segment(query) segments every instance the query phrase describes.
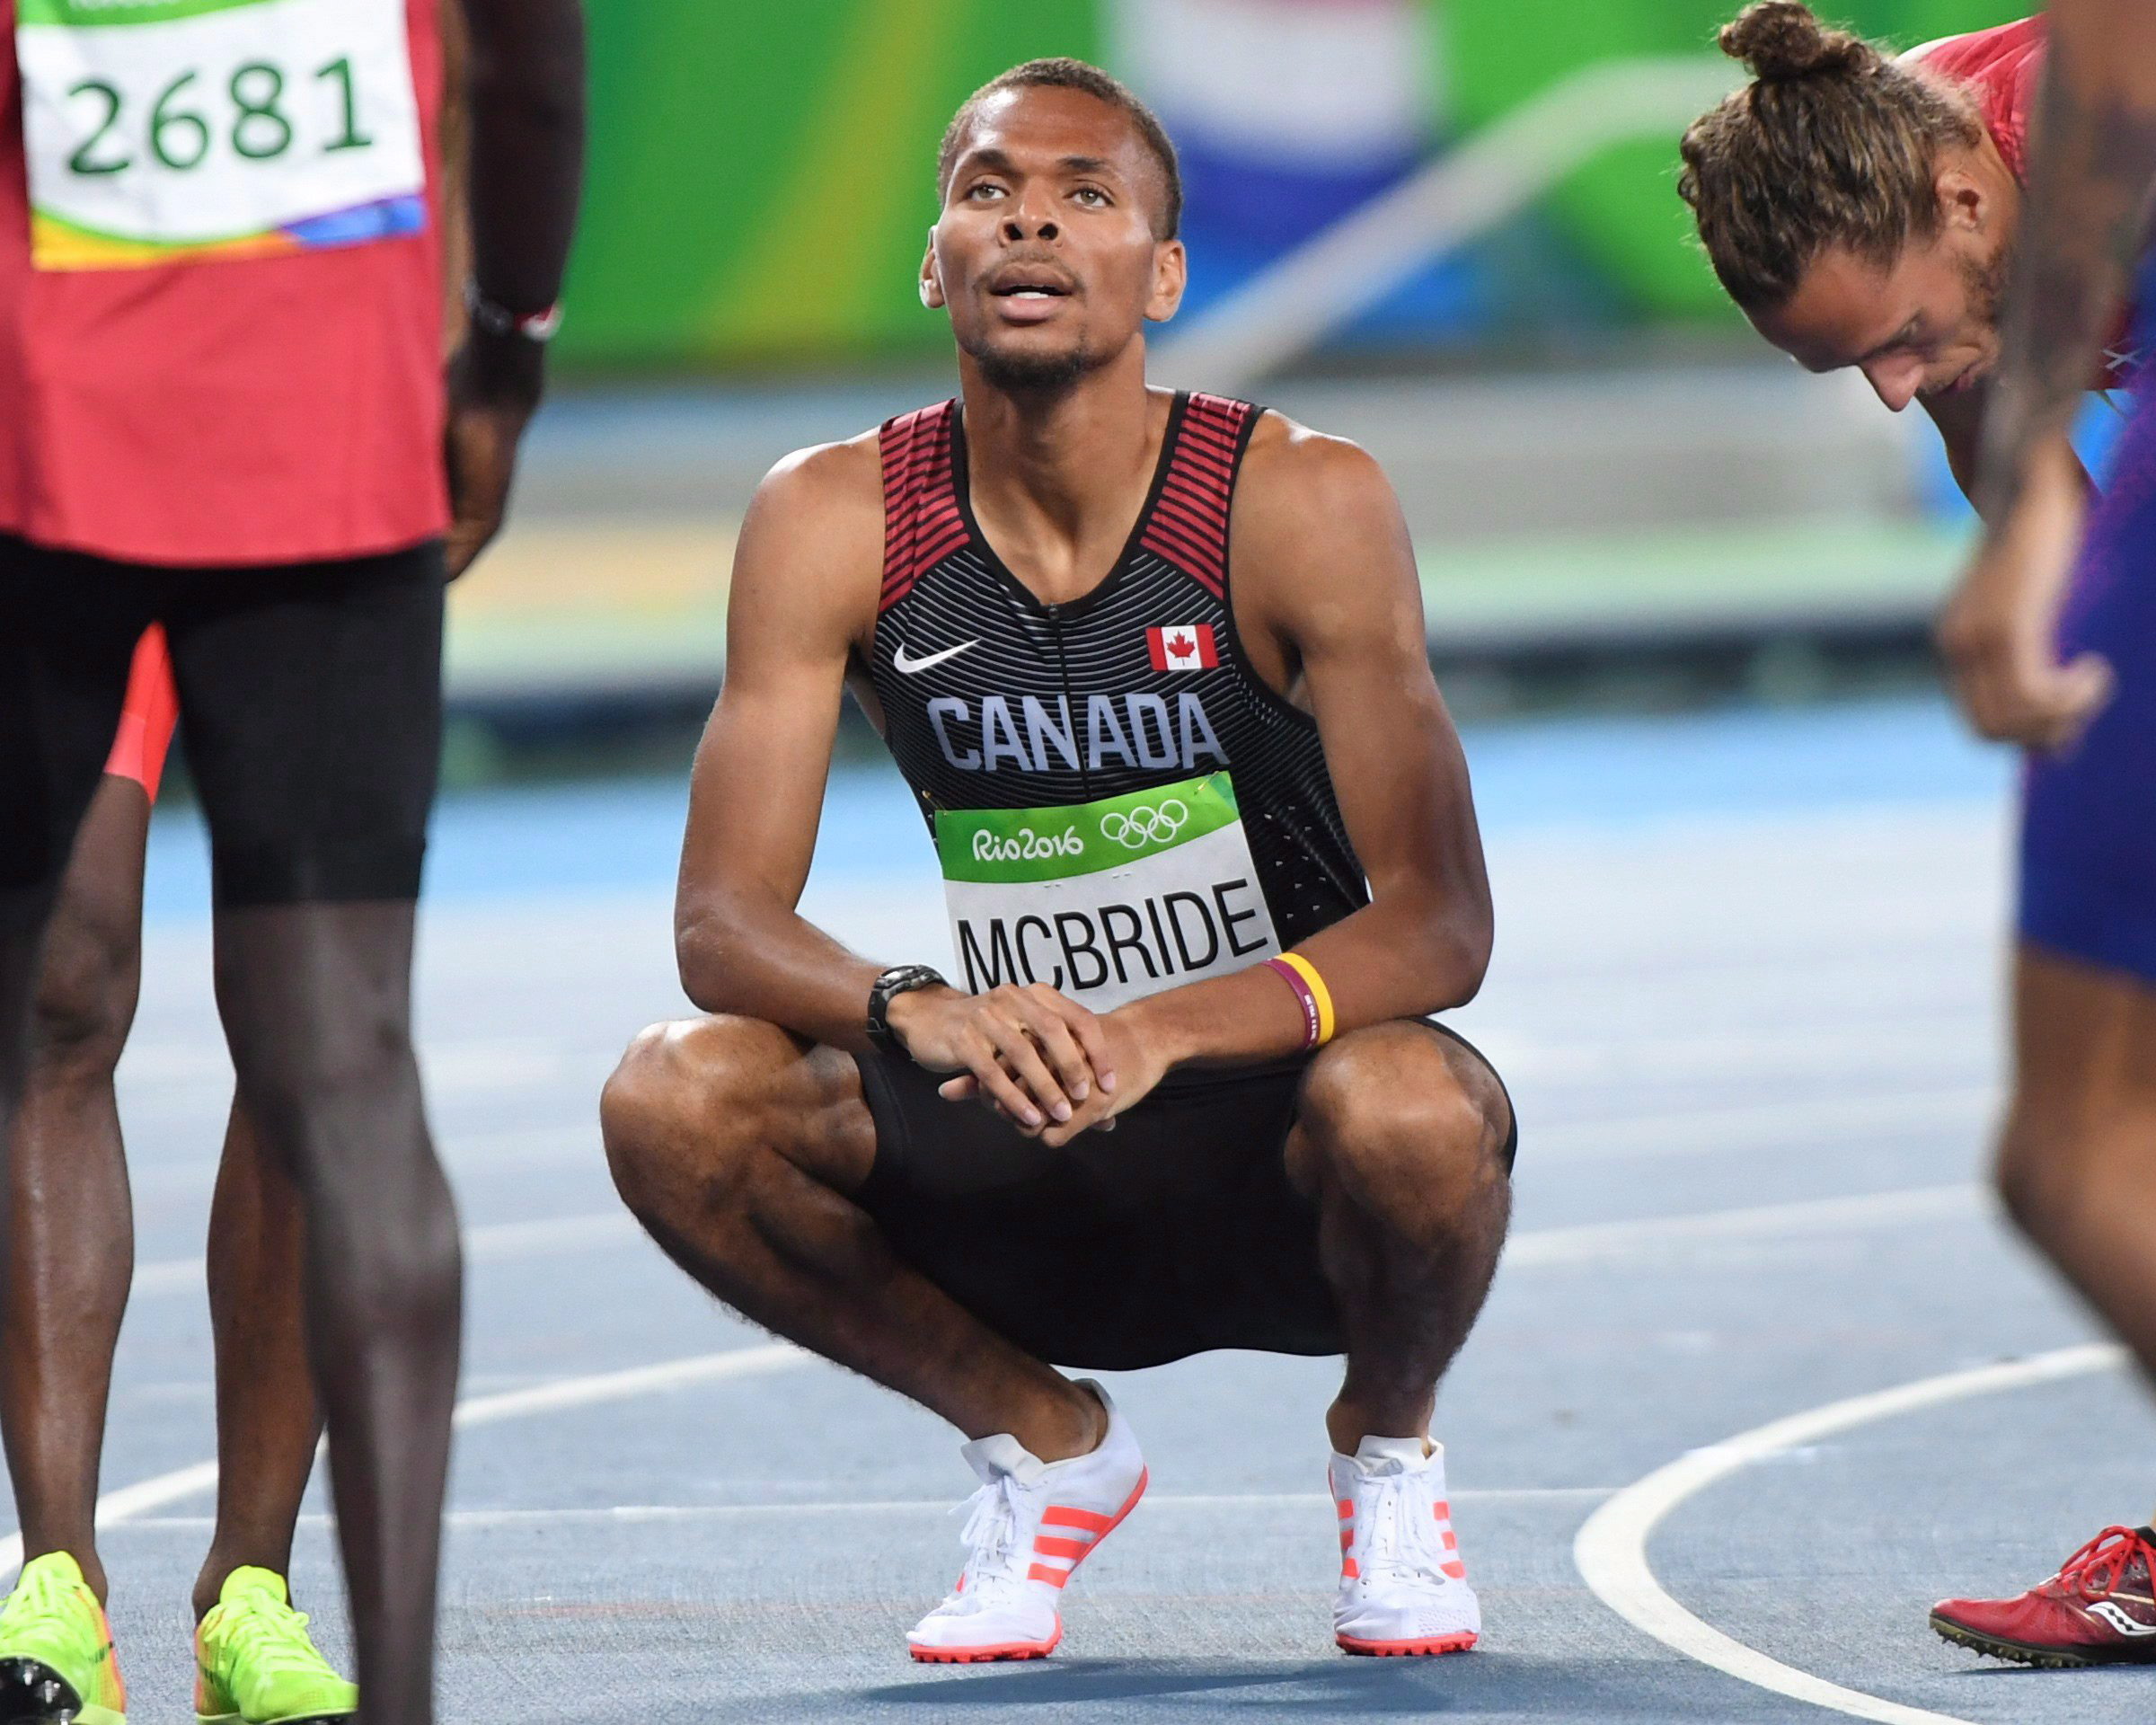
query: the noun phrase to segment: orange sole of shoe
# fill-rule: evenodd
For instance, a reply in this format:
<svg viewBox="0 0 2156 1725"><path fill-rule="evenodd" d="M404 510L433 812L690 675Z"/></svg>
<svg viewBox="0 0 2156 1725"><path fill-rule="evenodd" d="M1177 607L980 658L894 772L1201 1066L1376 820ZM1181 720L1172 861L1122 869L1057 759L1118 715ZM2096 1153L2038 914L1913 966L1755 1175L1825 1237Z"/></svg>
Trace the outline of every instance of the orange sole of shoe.
<svg viewBox="0 0 2156 1725"><path fill-rule="evenodd" d="M909 1652L915 1662L959 1664L1023 1660L1045 1658L1052 1652L1061 1639L1060 1632L1056 1638L1043 1642L1005 1644L998 1646L969 1648L931 1649L909 1644Z"/></svg>
<svg viewBox="0 0 2156 1725"><path fill-rule="evenodd" d="M1336 1636L1336 1644L1350 1655L1375 1657L1429 1657L1465 1651L1476 1646L1478 1636L1474 1632L1465 1632L1445 1636L1418 1640L1383 1641L1367 1641L1344 1635Z"/></svg>

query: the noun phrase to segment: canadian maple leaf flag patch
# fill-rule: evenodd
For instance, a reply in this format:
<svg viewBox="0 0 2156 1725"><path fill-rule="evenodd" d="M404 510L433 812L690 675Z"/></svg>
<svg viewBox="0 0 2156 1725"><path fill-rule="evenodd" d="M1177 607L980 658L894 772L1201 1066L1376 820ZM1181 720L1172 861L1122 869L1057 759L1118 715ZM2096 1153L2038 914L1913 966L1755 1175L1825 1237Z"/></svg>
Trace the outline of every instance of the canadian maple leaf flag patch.
<svg viewBox="0 0 2156 1725"><path fill-rule="evenodd" d="M1214 668L1219 662L1214 628L1209 623L1188 625L1147 628L1146 636L1152 667L1156 672Z"/></svg>

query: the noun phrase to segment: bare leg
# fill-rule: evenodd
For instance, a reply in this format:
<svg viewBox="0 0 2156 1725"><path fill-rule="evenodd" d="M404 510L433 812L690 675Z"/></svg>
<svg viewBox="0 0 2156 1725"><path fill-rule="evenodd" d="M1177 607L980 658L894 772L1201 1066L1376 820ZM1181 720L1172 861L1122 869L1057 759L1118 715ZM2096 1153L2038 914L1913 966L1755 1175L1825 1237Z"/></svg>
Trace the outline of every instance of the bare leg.
<svg viewBox="0 0 2156 1725"><path fill-rule="evenodd" d="M896 1256L873 1222L852 1199L874 1162L874 1128L851 1056L803 1043L771 1024L740 1018L713 1018L652 1028L633 1042L602 1097L602 1126L617 1188L652 1236L691 1276L748 1319L932 1410L972 1438L1007 1431L1044 1461L1090 1452L1105 1434L1105 1414L1091 1396L989 1329Z"/></svg>
<svg viewBox="0 0 2156 1725"><path fill-rule="evenodd" d="M360 1686L369 1725L427 1725L432 1717L433 1659L442 1510L458 1366L462 1273L454 1204L427 1129L409 1026L413 905L387 901L220 909L216 927L218 994L243 1098L265 1147L293 1175L305 1211L304 1277L308 1361L327 1421L338 1525L353 1614Z"/></svg>
<svg viewBox="0 0 2156 1725"><path fill-rule="evenodd" d="M1290 1176L1320 1202L1321 1261L1340 1309L1348 1348L1344 1384L1326 1419L1334 1449L1353 1455L1364 1437L1427 1437L1438 1381L1471 1331L1492 1280L1509 1217L1510 1181L1500 1153L1511 1118L1496 1075L1470 1051L1419 1025L1395 1022L1350 1032L1319 1055L1304 1082L1287 1151Z"/></svg>
<svg viewBox="0 0 2156 1725"><path fill-rule="evenodd" d="M139 784L111 775L103 779L77 838L50 924L34 995L27 1076L10 1144L8 1296L0 1326L0 1418L27 1558L63 1550L77 1559L90 1585L102 1598L107 1582L94 1544L93 1517L112 1362L134 1269L131 1202L112 1078L136 1009L139 978L142 871L150 805Z"/></svg>
<svg viewBox="0 0 2156 1725"><path fill-rule="evenodd" d="M53 906L54 889L45 886L0 888L0 1131L8 1131L20 1104L27 1065L32 1002L45 932Z"/></svg>
<svg viewBox="0 0 2156 1725"><path fill-rule="evenodd" d="M309 1371L303 1299L304 1219L300 1194L288 1172L268 1154L243 1109L236 1103L229 1119L210 1217L208 1259L209 1300L216 1354L219 1478L216 1527L193 1595L198 1620L216 1604L223 1583L236 1567L256 1566L287 1574L296 1520L312 1468L322 1426Z"/></svg>
<svg viewBox="0 0 2156 1725"><path fill-rule="evenodd" d="M2156 1380L2156 990L2121 972L2099 969L2024 945L2018 954L2015 984L2015 1091L1997 1162L2000 1190L2013 1218L2134 1351L2146 1375Z"/></svg>

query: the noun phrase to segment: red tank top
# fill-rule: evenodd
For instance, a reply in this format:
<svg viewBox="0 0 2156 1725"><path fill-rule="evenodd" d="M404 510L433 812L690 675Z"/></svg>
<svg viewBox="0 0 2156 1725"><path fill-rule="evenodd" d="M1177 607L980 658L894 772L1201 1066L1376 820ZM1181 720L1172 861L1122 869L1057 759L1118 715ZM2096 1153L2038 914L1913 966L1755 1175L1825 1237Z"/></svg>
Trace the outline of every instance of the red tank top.
<svg viewBox="0 0 2156 1725"><path fill-rule="evenodd" d="M1960 84L1975 101L1987 132L2015 178L2026 184L2029 127L2040 88L2046 41L2046 20L2039 15L2005 25L1938 40L1911 50L1907 58ZM2134 365L2130 337L2134 320L2134 306L2125 307L2092 388L2107 389L2125 386Z"/></svg>
<svg viewBox="0 0 2156 1725"><path fill-rule="evenodd" d="M403 0L428 213L420 231L356 243L137 267L59 270L32 268L23 89L18 75L15 0L0 0L0 529L43 544L156 565L236 564L323 561L409 547L444 531L442 304L436 137L443 72L435 0ZM300 62L273 97L264 72L233 72L237 92L252 103L336 102L337 73ZM157 143L182 162L197 146L192 125L168 118L162 136L110 128L76 155L119 160ZM201 111L226 128L227 81L218 67L170 100L166 112ZM275 146L278 120L252 120L250 150Z"/></svg>

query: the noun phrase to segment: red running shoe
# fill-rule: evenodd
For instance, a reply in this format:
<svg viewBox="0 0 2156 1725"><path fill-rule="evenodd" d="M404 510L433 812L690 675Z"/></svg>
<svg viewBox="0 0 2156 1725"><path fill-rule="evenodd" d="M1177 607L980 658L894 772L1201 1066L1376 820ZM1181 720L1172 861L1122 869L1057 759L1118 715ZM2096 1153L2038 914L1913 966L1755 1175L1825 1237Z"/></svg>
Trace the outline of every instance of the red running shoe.
<svg viewBox="0 0 2156 1725"><path fill-rule="evenodd" d="M2156 1591L2151 1585L2156 1568L2156 1528L2110 1526L2075 1552L2053 1578L2017 1597L1995 1600L1948 1599L1931 1610L1930 1623L1942 1638L1981 1653L2036 1667L2060 1668L2134 1662L2156 1663Z"/></svg>

